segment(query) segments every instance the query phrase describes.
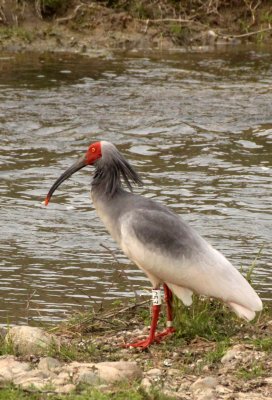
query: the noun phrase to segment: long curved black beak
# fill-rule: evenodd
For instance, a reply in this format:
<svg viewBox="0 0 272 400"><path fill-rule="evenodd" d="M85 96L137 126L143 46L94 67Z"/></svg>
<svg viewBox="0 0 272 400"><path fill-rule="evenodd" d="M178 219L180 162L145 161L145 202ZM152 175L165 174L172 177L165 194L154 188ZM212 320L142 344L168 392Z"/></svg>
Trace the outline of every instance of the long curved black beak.
<svg viewBox="0 0 272 400"><path fill-rule="evenodd" d="M73 174L79 170L83 168L87 165L86 159L85 157L78 160L61 175L55 182L50 189L48 193L44 202L45 205L47 206L54 192L61 184L61 183L67 179Z"/></svg>

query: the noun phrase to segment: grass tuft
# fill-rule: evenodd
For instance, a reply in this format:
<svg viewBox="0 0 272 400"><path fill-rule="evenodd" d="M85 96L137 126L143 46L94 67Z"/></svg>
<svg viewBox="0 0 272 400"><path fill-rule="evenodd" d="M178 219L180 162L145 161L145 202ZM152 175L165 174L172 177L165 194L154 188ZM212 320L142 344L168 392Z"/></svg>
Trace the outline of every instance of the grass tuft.
<svg viewBox="0 0 272 400"><path fill-rule="evenodd" d="M217 300L194 296L193 303L190 307L185 307L179 299L175 298L174 302L175 316L174 324L176 328L176 335L187 340L191 340L196 337L200 337L214 341L219 341L231 336L238 332L240 325L236 316L219 301Z"/></svg>

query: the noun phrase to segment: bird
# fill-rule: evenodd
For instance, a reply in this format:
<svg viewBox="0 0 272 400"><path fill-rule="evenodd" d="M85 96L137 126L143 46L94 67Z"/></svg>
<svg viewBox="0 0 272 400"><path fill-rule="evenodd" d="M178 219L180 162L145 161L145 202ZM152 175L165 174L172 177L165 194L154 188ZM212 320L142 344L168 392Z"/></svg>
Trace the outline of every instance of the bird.
<svg viewBox="0 0 272 400"><path fill-rule="evenodd" d="M153 343L159 343L163 338L174 333L175 329L173 325L173 293L187 306L192 305L192 293L220 299L230 307L238 316L249 321L254 319L256 311L262 311L262 301L256 292L244 277L231 263L180 216L162 203L138 194L133 193L133 185L142 185L142 181L135 169L111 142L101 140L91 144L84 156L80 158L57 179L48 192L44 204L47 205L58 186L76 172L87 166L94 166L94 173L91 185L90 196L97 213L108 231L127 257L137 265L145 274L152 284L152 309L151 324L148 336L144 339L125 344L125 347L135 347L146 349ZM166 305L167 317L166 327L162 332L156 333L161 306L161 286L163 286Z"/></svg>

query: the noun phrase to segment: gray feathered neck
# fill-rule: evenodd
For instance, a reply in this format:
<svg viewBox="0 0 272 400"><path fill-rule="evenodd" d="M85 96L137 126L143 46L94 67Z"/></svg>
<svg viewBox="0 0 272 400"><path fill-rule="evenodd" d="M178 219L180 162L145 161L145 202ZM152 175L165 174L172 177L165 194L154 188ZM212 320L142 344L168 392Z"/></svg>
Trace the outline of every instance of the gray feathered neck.
<svg viewBox="0 0 272 400"><path fill-rule="evenodd" d="M101 142L102 152L102 156L95 164L95 172L94 177L92 182L92 186L98 189L111 198L122 186L122 180L126 185L131 192L134 184L140 185L142 182L138 174L112 143L104 141Z"/></svg>

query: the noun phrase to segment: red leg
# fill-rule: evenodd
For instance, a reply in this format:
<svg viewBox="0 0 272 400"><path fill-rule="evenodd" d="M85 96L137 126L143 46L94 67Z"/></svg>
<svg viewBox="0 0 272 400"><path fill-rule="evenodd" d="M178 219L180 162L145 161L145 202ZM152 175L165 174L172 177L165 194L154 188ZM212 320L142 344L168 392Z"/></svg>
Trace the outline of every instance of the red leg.
<svg viewBox="0 0 272 400"><path fill-rule="evenodd" d="M172 307L173 295L171 291L166 284L164 284L164 288L165 300L167 307L167 322L172 323L173 319L172 311Z"/></svg>
<svg viewBox="0 0 272 400"><path fill-rule="evenodd" d="M161 305L160 307L160 298L157 305L157 301L153 297L152 316L152 320L149 335L147 339L137 342L129 343L122 346L127 348L132 347L139 347L143 349L147 348L154 342L160 342L164 337L169 335L175 332L175 329L173 328L172 305L173 296L171 291L165 283L164 286L165 300L167 307L167 326L165 330L161 333L155 334L157 326ZM153 291L156 292L156 290Z"/></svg>
<svg viewBox="0 0 272 400"><path fill-rule="evenodd" d="M156 336L157 339L161 338L162 339L166 336L173 334L175 332L175 328L173 326L173 312L172 308L173 296L172 292L165 283L164 285L164 290L165 300L167 308L166 313L167 311L167 326L165 330L158 334Z"/></svg>
<svg viewBox="0 0 272 400"><path fill-rule="evenodd" d="M147 348L148 347L156 340L155 335L156 330L159 316L161 306L159 305L153 305L152 308L152 320L149 335L146 339L138 342L125 344L125 345L122 346L127 348L132 347L140 347L143 349Z"/></svg>

